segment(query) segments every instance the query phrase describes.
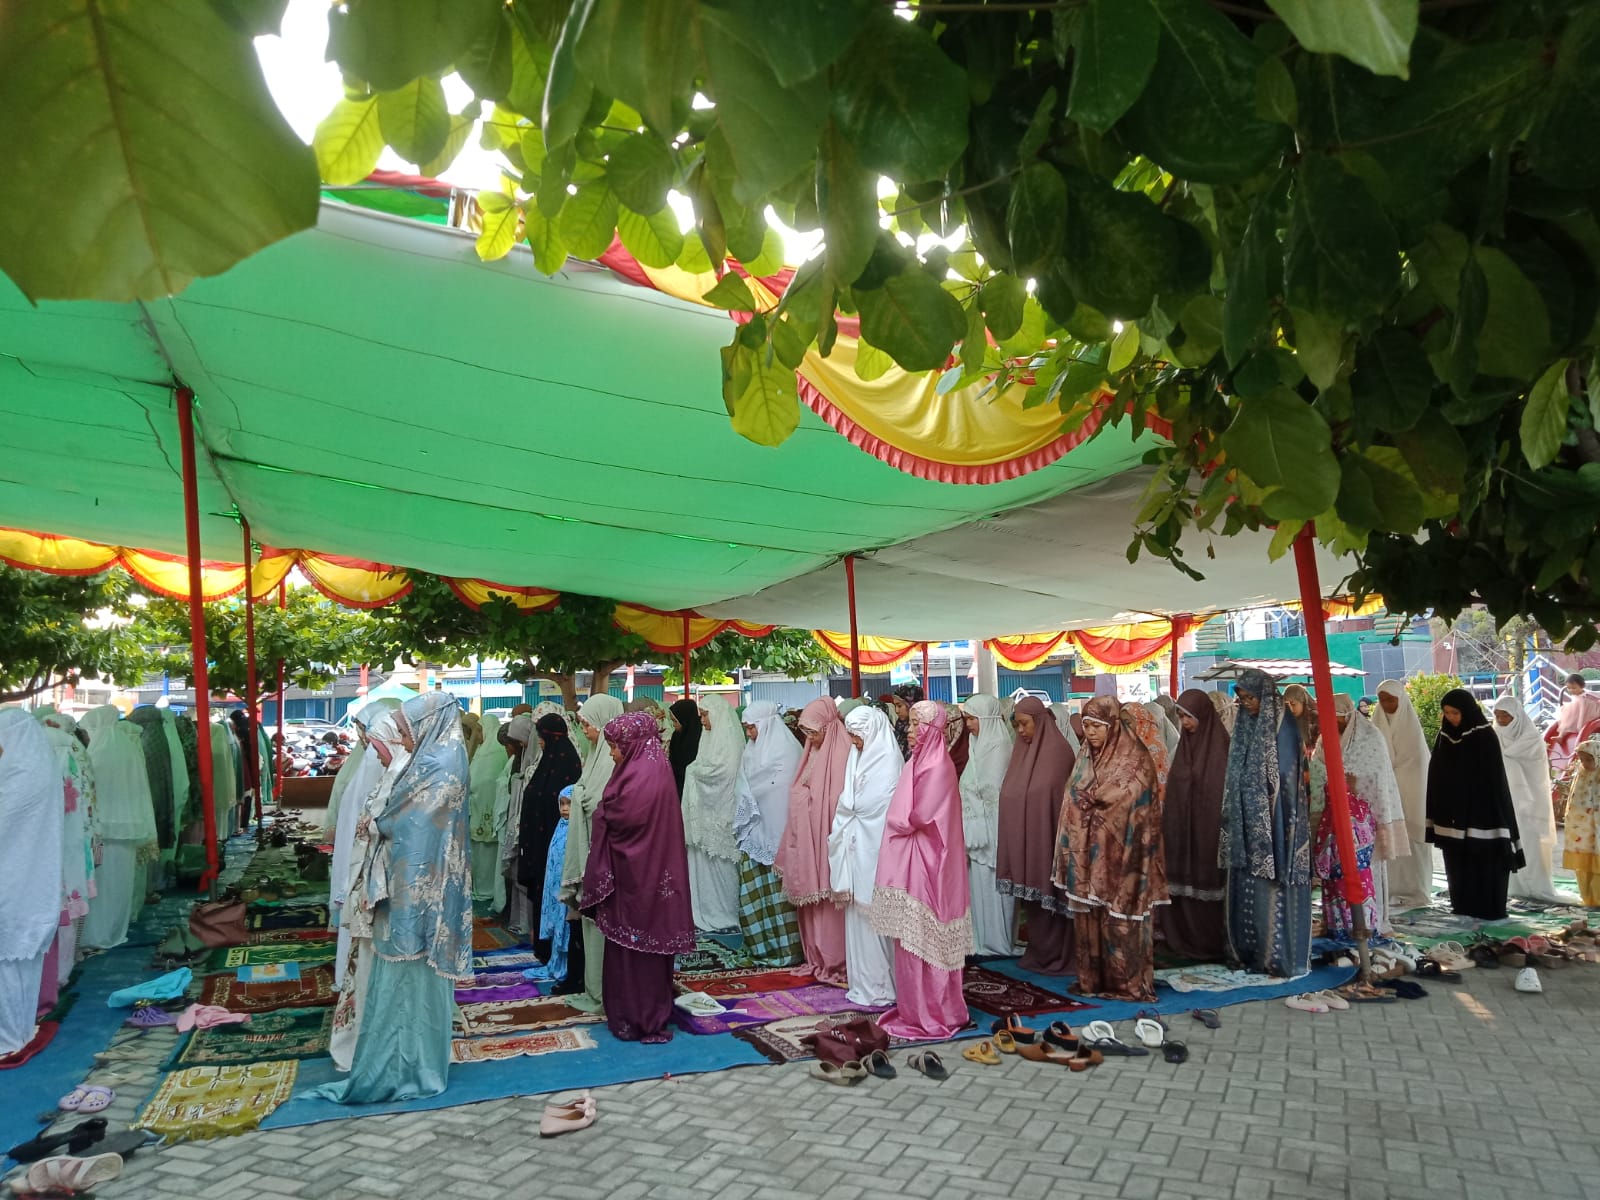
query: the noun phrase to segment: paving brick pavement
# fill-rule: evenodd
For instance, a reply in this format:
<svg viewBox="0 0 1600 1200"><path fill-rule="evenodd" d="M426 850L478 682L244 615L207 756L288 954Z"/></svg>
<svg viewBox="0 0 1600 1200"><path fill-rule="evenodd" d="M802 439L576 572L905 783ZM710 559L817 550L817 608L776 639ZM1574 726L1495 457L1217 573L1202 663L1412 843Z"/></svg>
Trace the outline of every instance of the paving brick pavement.
<svg viewBox="0 0 1600 1200"><path fill-rule="evenodd" d="M937 1085L900 1064L901 1078L841 1089L810 1078L805 1064L750 1068L595 1089L601 1119L588 1131L551 1140L536 1135L545 1096L510 1098L424 1113L368 1117L141 1152L118 1181L98 1189L105 1200L243 1200L283 1196L322 1200L481 1196L630 1200L906 1200L913 1197L1101 1197L1137 1200L1292 1197L1296 1200L1376 1200L1433 1195L1482 1200L1600 1196L1600 1149L1591 1134L1600 1045L1589 1034L1600 1014L1600 967L1545 971L1542 996L1515 994L1510 970L1468 972L1463 985L1429 984L1430 998L1313 1017L1269 1002L1227 1008L1218 1032L1185 1019L1174 1033L1190 1045L1191 1061L1174 1067L1157 1058L1115 1060L1081 1075L1008 1057L996 1068L964 1062L955 1048L942 1048L953 1078ZM132 1085L139 1066L122 1057L114 1068Z"/></svg>

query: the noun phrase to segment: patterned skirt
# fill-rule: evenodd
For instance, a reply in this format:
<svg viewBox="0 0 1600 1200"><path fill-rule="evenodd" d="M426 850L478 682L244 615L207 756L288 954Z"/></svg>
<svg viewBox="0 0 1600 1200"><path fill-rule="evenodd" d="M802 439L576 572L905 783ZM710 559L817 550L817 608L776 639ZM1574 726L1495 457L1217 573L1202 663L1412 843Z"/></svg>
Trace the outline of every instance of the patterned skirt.
<svg viewBox="0 0 1600 1200"><path fill-rule="evenodd" d="M739 920L743 941L743 952L759 965L773 967L791 966L803 960L803 950L795 911L785 896L780 876L770 867L762 865L745 854L739 864Z"/></svg>

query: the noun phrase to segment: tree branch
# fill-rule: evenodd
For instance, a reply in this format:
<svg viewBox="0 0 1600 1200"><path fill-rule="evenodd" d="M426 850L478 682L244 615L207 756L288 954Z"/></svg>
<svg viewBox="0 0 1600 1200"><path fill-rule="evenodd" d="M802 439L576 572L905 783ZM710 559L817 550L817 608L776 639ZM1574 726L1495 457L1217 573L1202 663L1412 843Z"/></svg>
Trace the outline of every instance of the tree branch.
<svg viewBox="0 0 1600 1200"><path fill-rule="evenodd" d="M20 701L53 689L67 682L68 677L57 679L46 678L42 683L36 673L30 680L28 685L22 689L8 692L0 692L0 703L11 703Z"/></svg>

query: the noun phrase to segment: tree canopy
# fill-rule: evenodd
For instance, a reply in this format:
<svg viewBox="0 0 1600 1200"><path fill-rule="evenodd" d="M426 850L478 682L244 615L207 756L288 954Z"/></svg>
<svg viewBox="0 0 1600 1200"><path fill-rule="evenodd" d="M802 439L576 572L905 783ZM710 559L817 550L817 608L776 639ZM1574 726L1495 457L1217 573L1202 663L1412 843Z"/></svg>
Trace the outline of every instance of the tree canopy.
<svg viewBox="0 0 1600 1200"><path fill-rule="evenodd" d="M1097 434L1152 425L1169 435L1129 546L1198 575L1196 541L1272 526L1279 554L1309 520L1325 543L1356 556L1353 584L1404 610L1454 612L1480 598L1499 620L1523 613L1580 646L1594 642L1600 607L1600 383L1593 368L1599 306L1600 6L1580 0L1065 0L1046 4L835 0L344 0L330 9L328 50L347 86L307 151L292 139L266 93L248 38L276 26L284 0L81 0L19 8L0 49L0 109L26 114L0 194L0 266L32 297L165 295L314 220L315 175L334 185L363 179L387 144L425 172L442 170L473 134L505 157L504 187L479 195L485 258L526 240L541 271L602 253L615 237L644 265L730 270L706 299L748 316L723 352L723 393L735 430L775 445L799 422L794 368L808 351L830 352L842 317L860 322L859 370L941 371L941 386L1026 384L1025 405L1057 405L1065 430L1108 408ZM770 275L782 260L769 212L791 229L820 231L823 250L795 273L774 309L759 312L742 274ZM454 70L478 98L452 115L439 79ZM147 167L182 154L186 177L143 187ZM693 208L687 235L667 201L675 191ZM54 237L33 232L48 211Z"/></svg>
<svg viewBox="0 0 1600 1200"><path fill-rule="evenodd" d="M150 654L131 623L138 614L137 592L128 577L116 571L88 577L54 576L0 565L0 703L20 701L86 677L105 677L125 686L137 683L151 664Z"/></svg>

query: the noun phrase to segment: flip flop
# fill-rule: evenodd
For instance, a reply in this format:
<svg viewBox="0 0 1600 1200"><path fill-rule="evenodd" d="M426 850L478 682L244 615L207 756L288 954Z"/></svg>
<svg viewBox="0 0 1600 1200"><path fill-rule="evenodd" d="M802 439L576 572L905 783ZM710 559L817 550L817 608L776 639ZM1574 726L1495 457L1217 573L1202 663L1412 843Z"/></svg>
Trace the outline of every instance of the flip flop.
<svg viewBox="0 0 1600 1200"><path fill-rule="evenodd" d="M985 1065L999 1065L1001 1060L992 1043L988 1041L983 1041L962 1050L962 1056L970 1061Z"/></svg>
<svg viewBox="0 0 1600 1200"><path fill-rule="evenodd" d="M1302 994L1286 998L1284 1002L1286 1007L1294 1010L1317 1014L1324 1014L1328 1012L1328 1007L1312 994Z"/></svg>
<svg viewBox="0 0 1600 1200"><path fill-rule="evenodd" d="M1161 1046L1165 1039L1166 1031L1165 1027L1158 1021L1147 1018L1139 1018L1135 1024L1135 1035L1146 1047L1155 1048Z"/></svg>
<svg viewBox="0 0 1600 1200"><path fill-rule="evenodd" d="M1216 1009L1196 1009L1191 1012L1191 1017L1203 1023L1206 1028L1213 1030L1219 1029L1221 1025L1220 1017Z"/></svg>
<svg viewBox="0 0 1600 1200"><path fill-rule="evenodd" d="M1407 1000L1419 1000L1427 997L1427 991L1419 985L1411 981L1402 979L1395 979L1382 982L1378 986L1394 991L1399 998Z"/></svg>
<svg viewBox="0 0 1600 1200"><path fill-rule="evenodd" d="M5 1153L20 1164L39 1161L61 1150L80 1151L94 1145L104 1137L108 1122L103 1118L95 1118L80 1123L69 1130L53 1134L41 1133L34 1138L11 1148Z"/></svg>
<svg viewBox="0 0 1600 1200"><path fill-rule="evenodd" d="M874 1050L860 1060L862 1065L870 1074L883 1079L895 1079L898 1073L896 1069L891 1063L886 1052L882 1050Z"/></svg>
<svg viewBox="0 0 1600 1200"><path fill-rule="evenodd" d="M1331 1011L1347 1011L1350 1007L1349 1002L1335 992L1326 989L1313 994L1315 998L1327 1006Z"/></svg>
<svg viewBox="0 0 1600 1200"><path fill-rule="evenodd" d="M81 1149L69 1148L69 1154L79 1157L90 1157L101 1154L116 1154L125 1160L144 1147L155 1144L158 1139L153 1138L143 1129L129 1129L113 1132Z"/></svg>
<svg viewBox="0 0 1600 1200"><path fill-rule="evenodd" d="M1384 988L1363 983L1356 979L1338 989L1338 994L1351 1004L1364 1003L1394 1003L1399 997Z"/></svg>
<svg viewBox="0 0 1600 1200"><path fill-rule="evenodd" d="M1419 978L1436 980L1445 982L1458 983L1462 981L1462 976L1459 971L1452 969L1446 969L1438 960L1425 958L1419 961L1416 972Z"/></svg>
<svg viewBox="0 0 1600 1200"><path fill-rule="evenodd" d="M1116 1031L1110 1022L1103 1020L1096 1020L1090 1022L1081 1029L1080 1036L1086 1039L1095 1041L1106 1040L1117 1040Z"/></svg>
<svg viewBox="0 0 1600 1200"><path fill-rule="evenodd" d="M1131 1046L1113 1036L1108 1038L1094 1039L1084 1038L1080 1040L1080 1048L1097 1051L1105 1057L1115 1056L1126 1057L1149 1056L1150 1050L1142 1046Z"/></svg>
<svg viewBox="0 0 1600 1200"><path fill-rule="evenodd" d="M826 1082L842 1086L856 1086L866 1077L867 1072L860 1062L854 1062L837 1065L823 1060L812 1065L811 1075Z"/></svg>
<svg viewBox="0 0 1600 1200"><path fill-rule="evenodd" d="M1186 1043L1169 1040L1162 1043L1162 1052L1164 1060L1171 1064L1180 1064L1188 1060L1189 1054Z"/></svg>
<svg viewBox="0 0 1600 1200"><path fill-rule="evenodd" d="M950 1073L934 1051L918 1051L908 1056L907 1062L916 1071L937 1082L947 1081Z"/></svg>

